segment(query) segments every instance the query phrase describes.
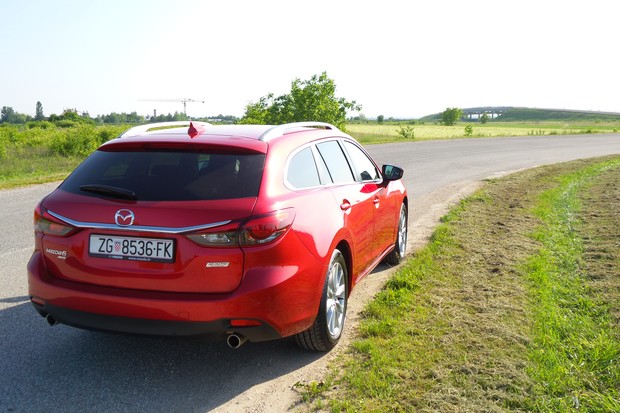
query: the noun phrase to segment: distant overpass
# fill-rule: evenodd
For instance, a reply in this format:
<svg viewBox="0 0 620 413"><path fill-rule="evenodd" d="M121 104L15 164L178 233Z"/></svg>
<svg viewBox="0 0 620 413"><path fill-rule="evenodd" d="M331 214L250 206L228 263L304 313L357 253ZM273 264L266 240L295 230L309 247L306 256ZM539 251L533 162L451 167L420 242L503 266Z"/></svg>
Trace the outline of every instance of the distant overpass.
<svg viewBox="0 0 620 413"><path fill-rule="evenodd" d="M491 120L492 119L497 118L506 111L515 107L499 107L495 106L493 107L481 107L469 108L463 109L463 118L471 120L479 119L483 114L487 114Z"/></svg>
<svg viewBox="0 0 620 413"><path fill-rule="evenodd" d="M597 115L605 115L620 116L620 113L616 112L609 112L586 110L562 109L538 108L519 107L509 106L494 106L490 107L478 107L462 109L463 113L462 119L471 120L479 120L484 113L491 119L495 119L507 111L513 109L518 109L534 111L541 111L548 112L584 114Z"/></svg>

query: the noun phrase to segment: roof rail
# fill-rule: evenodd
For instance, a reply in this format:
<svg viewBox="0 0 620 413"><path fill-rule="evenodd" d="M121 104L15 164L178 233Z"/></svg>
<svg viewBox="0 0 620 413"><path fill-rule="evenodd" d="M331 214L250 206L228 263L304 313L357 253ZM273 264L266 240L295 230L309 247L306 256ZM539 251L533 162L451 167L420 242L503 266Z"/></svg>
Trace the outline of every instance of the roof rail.
<svg viewBox="0 0 620 413"><path fill-rule="evenodd" d="M177 121L163 122L151 123L137 126L133 127L121 134L118 138L125 138L133 136L140 135L147 132L152 129L179 126L189 126L190 123L192 123L196 126L202 126L204 127L213 125L207 122L192 121L189 120L185 121Z"/></svg>
<svg viewBox="0 0 620 413"><path fill-rule="evenodd" d="M331 124L322 122L307 121L305 122L300 122L288 123L280 125L275 126L271 128L266 131L260 136L259 140L263 141L267 141L284 135L285 132L291 129L304 127L324 129L338 131L337 127Z"/></svg>

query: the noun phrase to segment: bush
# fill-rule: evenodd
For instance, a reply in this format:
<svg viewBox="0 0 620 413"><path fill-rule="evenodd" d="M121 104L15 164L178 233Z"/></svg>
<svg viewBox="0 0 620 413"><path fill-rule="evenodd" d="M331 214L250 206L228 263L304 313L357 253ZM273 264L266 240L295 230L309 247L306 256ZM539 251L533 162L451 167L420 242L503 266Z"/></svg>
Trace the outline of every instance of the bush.
<svg viewBox="0 0 620 413"><path fill-rule="evenodd" d="M5 159L7 155L8 140L3 137L3 135L0 135L0 160Z"/></svg>
<svg viewBox="0 0 620 413"><path fill-rule="evenodd" d="M468 137L473 135L473 126L470 124L469 124L464 128L465 136L469 136Z"/></svg>
<svg viewBox="0 0 620 413"><path fill-rule="evenodd" d="M50 122L46 121L32 121L26 123L27 128L32 129L36 128L45 129L50 129L54 128L54 124Z"/></svg>
<svg viewBox="0 0 620 413"><path fill-rule="evenodd" d="M122 133L127 130L129 126L125 125L114 125L116 126L109 125L104 126L100 126L96 128L96 131L99 144L102 144L108 141L117 137Z"/></svg>
<svg viewBox="0 0 620 413"><path fill-rule="evenodd" d="M62 156L73 157L83 157L87 156L95 150L99 145L99 139L94 127L85 125L81 125L67 130L65 134L59 136L51 142L51 148L52 152Z"/></svg>
<svg viewBox="0 0 620 413"><path fill-rule="evenodd" d="M79 124L75 121L71 120L59 120L54 122L55 125L62 128L70 128L75 127Z"/></svg>
<svg viewBox="0 0 620 413"><path fill-rule="evenodd" d="M15 133L17 129L17 126L6 123L4 124L0 124L0 146L6 149L6 147L13 144L16 138Z"/></svg>
<svg viewBox="0 0 620 413"><path fill-rule="evenodd" d="M397 134L400 136L405 139L415 139L415 132L413 127L409 126L400 126L399 130L397 130Z"/></svg>

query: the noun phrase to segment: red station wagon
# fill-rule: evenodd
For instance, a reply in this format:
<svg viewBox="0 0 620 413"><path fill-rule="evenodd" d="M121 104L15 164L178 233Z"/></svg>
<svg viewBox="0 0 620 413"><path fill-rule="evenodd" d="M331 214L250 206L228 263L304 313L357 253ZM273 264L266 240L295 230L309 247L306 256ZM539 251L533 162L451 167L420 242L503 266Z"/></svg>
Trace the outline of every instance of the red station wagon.
<svg viewBox="0 0 620 413"><path fill-rule="evenodd" d="M59 187L41 201L34 212L35 250L28 264L29 295L35 308L52 325L59 323L86 329L137 334L182 336L207 335L224 338L233 349L247 341L261 341L293 336L300 347L317 351L330 351L342 335L348 296L357 283L383 260L396 265L406 253L408 197L401 180L403 169L387 164L380 169L355 139L326 123L304 122L276 126L258 125L217 126L196 122L182 128L175 122L135 127L97 149Z"/></svg>

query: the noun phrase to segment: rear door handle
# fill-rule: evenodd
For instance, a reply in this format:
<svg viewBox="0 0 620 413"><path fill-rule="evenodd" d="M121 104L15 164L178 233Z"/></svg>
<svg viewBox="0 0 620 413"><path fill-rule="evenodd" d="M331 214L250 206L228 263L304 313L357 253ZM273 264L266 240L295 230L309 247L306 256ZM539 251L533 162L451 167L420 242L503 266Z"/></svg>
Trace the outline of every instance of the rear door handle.
<svg viewBox="0 0 620 413"><path fill-rule="evenodd" d="M351 205L349 201L345 200L344 199L340 206L340 209L344 211L346 211L351 208Z"/></svg>

